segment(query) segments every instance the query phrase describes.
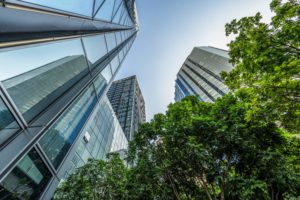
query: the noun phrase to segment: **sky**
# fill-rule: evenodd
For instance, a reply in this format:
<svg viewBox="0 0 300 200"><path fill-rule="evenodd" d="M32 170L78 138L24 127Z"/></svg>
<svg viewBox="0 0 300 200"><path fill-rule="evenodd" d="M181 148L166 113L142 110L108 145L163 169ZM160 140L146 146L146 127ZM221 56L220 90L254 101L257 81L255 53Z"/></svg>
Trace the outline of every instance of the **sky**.
<svg viewBox="0 0 300 200"><path fill-rule="evenodd" d="M175 83L176 75L187 57L195 46L211 46L228 50L227 45L234 37L226 37L225 32L225 24L236 18L237 19L246 16L253 16L258 12L262 12L264 22L269 22L273 14L269 8L270 0L136 0L139 23L139 31L137 37L122 66L115 80L136 74L145 100L147 121L151 120L156 113L165 113L168 105L174 101Z"/></svg>

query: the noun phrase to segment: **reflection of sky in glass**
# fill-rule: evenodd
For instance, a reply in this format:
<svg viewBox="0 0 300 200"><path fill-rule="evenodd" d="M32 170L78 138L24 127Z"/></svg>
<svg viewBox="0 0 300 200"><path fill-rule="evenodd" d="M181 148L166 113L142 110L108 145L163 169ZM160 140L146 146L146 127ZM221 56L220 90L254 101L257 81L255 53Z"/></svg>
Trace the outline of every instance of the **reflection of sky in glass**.
<svg viewBox="0 0 300 200"><path fill-rule="evenodd" d="M91 16L93 7L93 0L22 0L24 1L52 8L61 10L75 13L88 16ZM109 0L112 1L114 0Z"/></svg>
<svg viewBox="0 0 300 200"><path fill-rule="evenodd" d="M98 19L109 21L111 21L112 13L113 12L114 0L106 0L96 15L95 18Z"/></svg>
<svg viewBox="0 0 300 200"><path fill-rule="evenodd" d="M84 36L83 41L87 55L88 60L93 64L107 53L107 50L105 42L104 35L96 35L98 36L85 37Z"/></svg>
<svg viewBox="0 0 300 200"><path fill-rule="evenodd" d="M0 81L7 79L28 71L52 62L67 56L78 55L82 55L83 52L80 40L76 39L77 40L69 40L62 42L57 42L36 46L28 46L24 48L18 48L18 47L14 50L3 52L0 51L0 59L1 63L0 68L1 73L0 74Z"/></svg>

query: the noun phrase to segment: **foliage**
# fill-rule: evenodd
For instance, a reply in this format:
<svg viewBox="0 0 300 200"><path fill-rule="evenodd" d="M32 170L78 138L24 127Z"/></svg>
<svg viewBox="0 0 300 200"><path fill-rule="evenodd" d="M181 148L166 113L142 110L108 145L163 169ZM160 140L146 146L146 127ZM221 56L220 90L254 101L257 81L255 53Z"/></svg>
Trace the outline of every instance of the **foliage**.
<svg viewBox="0 0 300 200"><path fill-rule="evenodd" d="M142 125L140 131L136 134L135 139L130 145L129 159L136 161L136 167L142 171L133 173L137 176L141 176L145 179L136 181L135 190L143 183L143 188L154 188L156 196L149 199L169 199L164 197L166 190L170 199L276 199L282 199L287 195L299 197L300 183L299 172L293 167L299 165L299 151L295 152L295 141L300 142L295 137L289 138L287 133L280 129L273 123L268 123L257 119L245 120L246 114L249 108L248 104L231 95L227 95L217 100L214 104L199 102L196 97L189 97L180 102L170 105L166 115L157 114L151 122ZM144 174L144 168L155 171L150 174ZM147 192L143 191L142 194L149 196ZM159 186L167 189L162 191ZM292 151L287 152L288 148Z"/></svg>
<svg viewBox="0 0 300 200"><path fill-rule="evenodd" d="M73 174L69 176L67 180L61 183L58 189L55 194L54 199L65 200L82 200L86 199L87 200L91 199L95 200L99 199L104 200L115 200L124 199L126 195L125 187L128 170L121 159L119 158L118 154L109 154L107 161L100 160L90 159L87 164L80 168Z"/></svg>
<svg viewBox="0 0 300 200"><path fill-rule="evenodd" d="M261 118L261 120L272 121L276 120L279 125L291 131L299 133L300 127L300 44L300 5L298 0L289 0L283 4L280 0L273 0L270 6L275 15L272 19L270 24L263 23L261 14L259 13L252 17L245 17L239 20L234 20L230 23L226 25L226 32L227 36L231 34L236 36L234 40L230 42L229 47L230 62L236 67L229 73L224 73L222 75L230 89L249 102L252 108L247 113L247 118Z"/></svg>

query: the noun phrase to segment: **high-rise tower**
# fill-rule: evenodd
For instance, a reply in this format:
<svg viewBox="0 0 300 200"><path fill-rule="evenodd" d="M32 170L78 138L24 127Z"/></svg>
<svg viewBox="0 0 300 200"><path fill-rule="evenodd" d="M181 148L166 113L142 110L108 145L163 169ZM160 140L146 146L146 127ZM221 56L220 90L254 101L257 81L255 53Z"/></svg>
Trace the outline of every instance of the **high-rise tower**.
<svg viewBox="0 0 300 200"><path fill-rule="evenodd" d="M145 112L145 104L144 99L137 80L136 76L132 76L120 80L114 81L111 86L107 94L110 101L115 112L117 116L121 126L128 140L132 140L134 132L138 130L138 125L146 121Z"/></svg>
<svg viewBox="0 0 300 200"><path fill-rule="evenodd" d="M229 90L220 76L220 72L224 71L228 72L232 69L232 65L228 62L229 60L228 52L224 50L219 49L212 47L195 47L184 63L177 75L175 86L175 102L179 101L186 96L195 95L201 100L207 102L213 102L218 98L229 92Z"/></svg>
<svg viewBox="0 0 300 200"><path fill-rule="evenodd" d="M108 152L126 148L127 140L106 96L106 92L129 50L135 38L138 29L136 12L134 0L6 0L0 2L0 132L0 199L50 199L60 181L68 176L77 167L82 166L90 157L103 159Z"/></svg>

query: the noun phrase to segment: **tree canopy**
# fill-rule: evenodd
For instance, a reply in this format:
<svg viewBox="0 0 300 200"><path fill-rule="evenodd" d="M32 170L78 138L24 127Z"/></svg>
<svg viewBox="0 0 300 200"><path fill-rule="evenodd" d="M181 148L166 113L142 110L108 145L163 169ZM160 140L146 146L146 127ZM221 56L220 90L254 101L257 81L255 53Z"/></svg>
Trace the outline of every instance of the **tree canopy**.
<svg viewBox="0 0 300 200"><path fill-rule="evenodd" d="M226 24L226 34L235 36L234 40L230 42L229 47L230 62L233 64L234 68L230 73L223 73L223 78L230 89L248 101L252 108L247 114L249 118L253 117L255 118L259 117L263 120L271 121L276 120L279 125L293 132L299 133L300 129L300 33L300 3L296 0L289 0L284 3L280 0L273 0L270 5L271 9L275 14L270 23L263 23L261 14L259 13L252 17L245 17L239 20L234 20L230 23Z"/></svg>
<svg viewBox="0 0 300 200"><path fill-rule="evenodd" d="M166 114L157 114L152 121L141 125L139 131L135 134L135 138L130 144L128 155L128 162L134 164L127 169L115 153L108 161L99 161L91 160L88 164L81 168L65 182L61 185L55 197L59 199L147 199L151 200L184 199L222 199L252 200L257 199L267 200L294 199L300 196L299 152L300 140L291 136L285 130L281 129L273 122L268 122L257 119L245 120L250 105L230 94L219 99L214 103L207 103L201 102L195 97L188 97L179 102L170 105Z"/></svg>

